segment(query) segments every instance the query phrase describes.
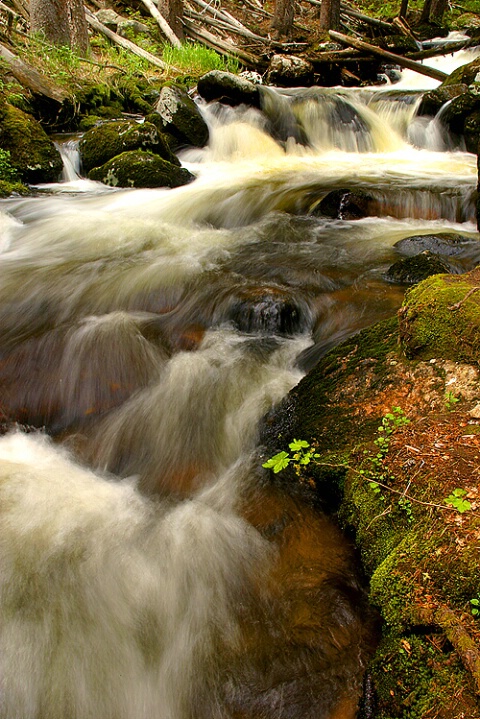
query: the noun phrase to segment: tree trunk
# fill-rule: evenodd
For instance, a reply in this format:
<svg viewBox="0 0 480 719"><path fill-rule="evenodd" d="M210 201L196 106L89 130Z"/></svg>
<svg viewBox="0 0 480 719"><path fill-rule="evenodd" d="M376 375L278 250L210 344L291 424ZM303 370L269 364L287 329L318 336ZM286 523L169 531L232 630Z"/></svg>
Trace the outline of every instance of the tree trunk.
<svg viewBox="0 0 480 719"><path fill-rule="evenodd" d="M67 46L82 55L86 55L89 47L87 24L84 9L83 0L30 0L30 26L31 32L41 33L50 44L61 46Z"/></svg>
<svg viewBox="0 0 480 719"><path fill-rule="evenodd" d="M406 18L408 7L408 1L410 0L401 0L401 5L399 15L400 18Z"/></svg>
<svg viewBox="0 0 480 719"><path fill-rule="evenodd" d="M159 0L158 5L159 10L166 19L176 36L181 40L184 38L184 30L182 21L183 19L183 0Z"/></svg>
<svg viewBox="0 0 480 719"><path fill-rule="evenodd" d="M338 30L340 26L340 0L322 0L321 10L320 8L319 26L322 31L334 30Z"/></svg>
<svg viewBox="0 0 480 719"><path fill-rule="evenodd" d="M442 23L443 15L447 7L447 0L432 0L430 12L430 21L436 23Z"/></svg>
<svg viewBox="0 0 480 719"><path fill-rule="evenodd" d="M428 23L430 19L430 13L432 2L432 0L425 0L422 11L421 17L420 19L422 23Z"/></svg>
<svg viewBox="0 0 480 719"><path fill-rule="evenodd" d="M294 0L275 0L275 7L274 14L271 26L280 35L288 37L292 36L294 17Z"/></svg>

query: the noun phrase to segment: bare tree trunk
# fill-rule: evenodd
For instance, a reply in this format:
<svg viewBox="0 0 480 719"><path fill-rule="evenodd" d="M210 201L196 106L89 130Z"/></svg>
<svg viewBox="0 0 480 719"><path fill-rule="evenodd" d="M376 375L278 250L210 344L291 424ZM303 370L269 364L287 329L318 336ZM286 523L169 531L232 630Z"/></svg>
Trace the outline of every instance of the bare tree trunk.
<svg viewBox="0 0 480 719"><path fill-rule="evenodd" d="M430 18L430 13L432 2L432 0L425 0L422 11L421 18L421 22L425 22L425 23L429 22Z"/></svg>
<svg viewBox="0 0 480 719"><path fill-rule="evenodd" d="M407 14L408 6L408 1L410 0L402 0L399 15L400 18L405 18Z"/></svg>
<svg viewBox="0 0 480 719"><path fill-rule="evenodd" d="M322 31L333 30L338 30L340 26L340 0L322 0L321 10L320 8L319 26Z"/></svg>
<svg viewBox="0 0 480 719"><path fill-rule="evenodd" d="M274 14L271 27L278 32L279 35L287 36L287 37L291 36L293 30L294 14L294 0L275 0L275 5Z"/></svg>
<svg viewBox="0 0 480 719"><path fill-rule="evenodd" d="M433 22L441 23L445 11L447 7L447 0L432 0L430 12L430 20Z"/></svg>
<svg viewBox="0 0 480 719"><path fill-rule="evenodd" d="M165 18L175 34L181 41L184 37L184 30L182 22L184 9L183 6L183 0L159 0L158 6L160 11Z"/></svg>
<svg viewBox="0 0 480 719"><path fill-rule="evenodd" d="M30 0L30 31L42 33L47 41L54 45L65 45L73 49L82 55L87 54L89 46L88 33L83 0Z"/></svg>

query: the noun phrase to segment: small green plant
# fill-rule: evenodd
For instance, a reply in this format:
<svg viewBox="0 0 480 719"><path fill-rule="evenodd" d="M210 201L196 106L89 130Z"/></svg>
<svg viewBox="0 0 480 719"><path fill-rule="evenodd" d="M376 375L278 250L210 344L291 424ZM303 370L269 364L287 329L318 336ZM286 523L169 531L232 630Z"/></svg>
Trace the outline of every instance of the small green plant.
<svg viewBox="0 0 480 719"><path fill-rule="evenodd" d="M411 501L407 498L402 496L399 499L397 503L399 509L403 511L406 516L408 524L411 524L414 520L412 505Z"/></svg>
<svg viewBox="0 0 480 719"><path fill-rule="evenodd" d="M462 514L472 509L472 504L465 498L467 494L466 490L459 488L454 489L449 496L444 499L445 503L455 509Z"/></svg>
<svg viewBox="0 0 480 719"><path fill-rule="evenodd" d="M315 450L307 441L294 439L288 446L293 454L283 451L277 454L261 465L265 468L270 469L276 474L283 470L292 462L298 474L301 467L307 465L313 460L320 456Z"/></svg>
<svg viewBox="0 0 480 719"><path fill-rule="evenodd" d="M473 598L470 600L471 610L471 614L475 617L480 617L480 595L476 596L478 597Z"/></svg>
<svg viewBox="0 0 480 719"><path fill-rule="evenodd" d="M19 180L18 171L12 166L11 162L10 151L0 148L0 180L8 182L16 182Z"/></svg>
<svg viewBox="0 0 480 719"><path fill-rule="evenodd" d="M391 478L389 473L385 468L385 462L390 446L393 433L399 428L406 425L410 422L400 407L393 407L391 411L385 415L382 419L381 425L377 428L378 435L374 442L377 450L373 455L366 449L363 454L368 455L370 465L368 469L361 469L360 473L364 475L366 479L369 479L369 486L375 494L381 494L381 489L378 483L385 483Z"/></svg>
<svg viewBox="0 0 480 719"><path fill-rule="evenodd" d="M452 410L454 408L455 404L459 402L459 398L454 395L452 391L448 390L445 394L445 398L444 399L445 405L448 410Z"/></svg>

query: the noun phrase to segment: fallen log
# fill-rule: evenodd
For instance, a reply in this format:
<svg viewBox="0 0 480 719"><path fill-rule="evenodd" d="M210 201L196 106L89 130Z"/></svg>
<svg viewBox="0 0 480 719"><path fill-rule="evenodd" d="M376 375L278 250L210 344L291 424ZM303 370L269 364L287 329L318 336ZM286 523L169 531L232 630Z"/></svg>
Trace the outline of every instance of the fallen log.
<svg viewBox="0 0 480 719"><path fill-rule="evenodd" d="M115 44L123 48L144 59L163 70L169 70L180 73L179 69L166 63L134 43L122 37L105 26L86 8L86 17L87 21L94 29L102 34Z"/></svg>
<svg viewBox="0 0 480 719"><path fill-rule="evenodd" d="M191 9L188 12L188 16L214 28L238 35L238 36L268 44L268 40L264 37L258 35L250 31L246 28L236 27L220 18L208 17Z"/></svg>
<svg viewBox="0 0 480 719"><path fill-rule="evenodd" d="M20 84L30 89L32 93L46 97L60 104L61 104L69 97L69 93L61 87L55 85L44 76L40 74L37 70L23 61L2 44L0 44L0 57L8 64L10 71Z"/></svg>
<svg viewBox="0 0 480 719"><path fill-rule="evenodd" d="M388 30L392 32L392 27L390 23L370 17L352 9L344 3L341 3L340 8L341 12L347 16L360 20L366 24ZM321 7L322 3L321 0L307 0L308 3L314 6Z"/></svg>
<svg viewBox="0 0 480 719"><path fill-rule="evenodd" d="M152 16L156 21L160 28L163 33L173 46L180 48L181 44L180 39L176 35L166 20L151 0L141 0Z"/></svg>
<svg viewBox="0 0 480 719"><path fill-rule="evenodd" d="M406 54L408 58L416 60L425 59L432 57L441 56L453 53L463 49L467 49L475 46L479 44L479 40L469 39L470 40L443 44L436 47L432 47L427 49Z"/></svg>
<svg viewBox="0 0 480 719"><path fill-rule="evenodd" d="M378 56L402 67L407 68L424 75L432 78L441 82L447 78L447 74L439 70L425 66L415 61L398 55L382 49L378 47L357 39L349 37L338 32L330 30L329 35L335 40L346 45Z"/></svg>

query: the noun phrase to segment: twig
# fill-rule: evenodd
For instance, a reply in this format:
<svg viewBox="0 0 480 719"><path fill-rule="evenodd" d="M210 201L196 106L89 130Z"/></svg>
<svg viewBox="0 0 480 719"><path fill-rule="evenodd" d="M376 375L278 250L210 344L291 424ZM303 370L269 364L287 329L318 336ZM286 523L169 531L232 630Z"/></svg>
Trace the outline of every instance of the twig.
<svg viewBox="0 0 480 719"><path fill-rule="evenodd" d="M449 310L456 310L460 308L461 306L471 295L480 290L480 286L475 286L469 290L462 300L448 307Z"/></svg>

